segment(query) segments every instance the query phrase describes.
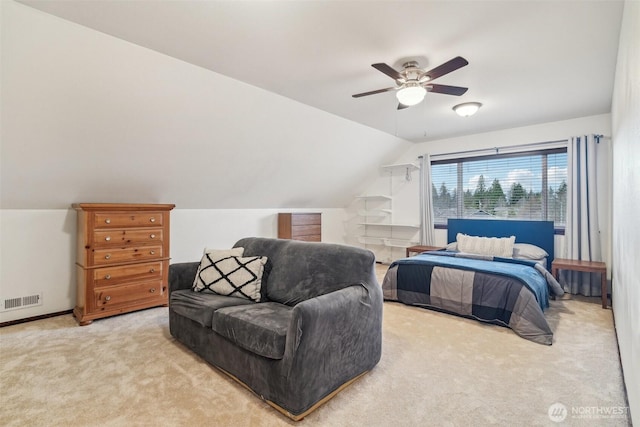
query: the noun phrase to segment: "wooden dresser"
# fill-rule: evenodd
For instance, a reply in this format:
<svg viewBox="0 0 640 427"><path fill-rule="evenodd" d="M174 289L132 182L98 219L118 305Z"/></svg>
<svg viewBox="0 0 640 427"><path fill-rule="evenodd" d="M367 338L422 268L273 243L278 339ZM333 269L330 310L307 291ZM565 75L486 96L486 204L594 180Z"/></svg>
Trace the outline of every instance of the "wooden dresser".
<svg viewBox="0 0 640 427"><path fill-rule="evenodd" d="M278 238L286 239L321 242L321 213L278 213Z"/></svg>
<svg viewBox="0 0 640 427"><path fill-rule="evenodd" d="M169 264L170 211L174 208L174 204L124 204L81 203L72 205L77 212L77 299L74 315L81 326L90 324L92 320L155 306L167 305L168 270Z"/></svg>

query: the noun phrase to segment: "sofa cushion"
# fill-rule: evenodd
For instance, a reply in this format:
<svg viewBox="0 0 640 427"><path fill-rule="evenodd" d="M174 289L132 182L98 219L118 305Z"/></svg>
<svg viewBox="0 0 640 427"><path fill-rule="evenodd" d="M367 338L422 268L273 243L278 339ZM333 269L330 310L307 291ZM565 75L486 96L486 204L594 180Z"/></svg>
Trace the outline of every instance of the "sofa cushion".
<svg viewBox="0 0 640 427"><path fill-rule="evenodd" d="M267 256L272 264L272 268L266 286L266 292L269 300L293 306L300 302L356 284L363 283L365 277L371 283L377 283L374 269L375 257L371 251L365 249L343 245L316 242L312 243L281 239L255 238L246 238L237 242L235 246L245 248L243 256L255 256L260 255Z"/></svg>
<svg viewBox="0 0 640 427"><path fill-rule="evenodd" d="M223 308L213 312L212 329L239 346L258 355L273 359L282 359L284 354L287 330L293 314L293 308L285 305L273 302Z"/></svg>
<svg viewBox="0 0 640 427"><path fill-rule="evenodd" d="M243 305L256 304L248 299L224 296L211 293L199 293L195 292L190 289L184 289L182 290L176 290L171 293L169 302L171 310L196 322L205 327L211 327L213 314L217 310L224 307Z"/></svg>
<svg viewBox="0 0 640 427"><path fill-rule="evenodd" d="M201 261L200 268L195 279L193 290L197 292L211 292L222 295L245 298L258 302L261 300L261 290L262 278L267 258L259 256L249 257L244 257L230 256L219 258L214 258L209 254L205 254Z"/></svg>

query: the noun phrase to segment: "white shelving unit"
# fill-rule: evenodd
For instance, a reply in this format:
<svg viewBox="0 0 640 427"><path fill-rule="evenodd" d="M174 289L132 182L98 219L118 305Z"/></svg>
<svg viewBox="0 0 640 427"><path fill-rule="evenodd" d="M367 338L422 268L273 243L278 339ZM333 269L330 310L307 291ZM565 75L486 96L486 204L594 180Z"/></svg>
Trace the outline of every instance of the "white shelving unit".
<svg viewBox="0 0 640 427"><path fill-rule="evenodd" d="M364 217L386 217L392 213L392 209L376 209L372 210L362 210L358 211L358 215Z"/></svg>
<svg viewBox="0 0 640 427"><path fill-rule="evenodd" d="M400 164L396 164L382 165L381 168L386 169L391 169L395 170L396 169L407 169L411 172L415 170L419 170L420 168L419 166L414 163L402 163Z"/></svg>
<svg viewBox="0 0 640 427"><path fill-rule="evenodd" d="M377 194L371 195L358 196L356 199L360 200L363 205L362 208L358 211L358 215L362 220L357 223L361 231L358 236L358 241L366 246L385 246L385 242L386 232L379 230L372 230L371 227L377 227L386 226L390 223L392 212L392 196Z"/></svg>
<svg viewBox="0 0 640 427"><path fill-rule="evenodd" d="M369 200L382 200L391 201L393 197L386 195L365 195L361 196L356 196L356 199Z"/></svg>
<svg viewBox="0 0 640 427"><path fill-rule="evenodd" d="M420 227L419 224L394 223L393 218L393 194L392 177L401 171L405 171L405 179L409 182L412 178L411 173L420 169L418 165L411 163L382 165L381 168L389 173L389 194L376 194L359 196L355 199L363 204L357 212L358 220L355 224L358 228L357 241L376 254L376 260L380 262L390 262L397 258L400 251L394 252L394 248L404 248L418 244L415 236Z"/></svg>
<svg viewBox="0 0 640 427"><path fill-rule="evenodd" d="M382 246L386 243L384 242L385 238L381 237L363 236L365 235L361 236L358 236L358 241L363 244L368 245L375 245Z"/></svg>
<svg viewBox="0 0 640 427"><path fill-rule="evenodd" d="M394 228L392 227L403 228L412 228L419 229L420 227L419 225L407 224L384 223L383 223L382 223L360 222L359 225L370 226L389 227Z"/></svg>

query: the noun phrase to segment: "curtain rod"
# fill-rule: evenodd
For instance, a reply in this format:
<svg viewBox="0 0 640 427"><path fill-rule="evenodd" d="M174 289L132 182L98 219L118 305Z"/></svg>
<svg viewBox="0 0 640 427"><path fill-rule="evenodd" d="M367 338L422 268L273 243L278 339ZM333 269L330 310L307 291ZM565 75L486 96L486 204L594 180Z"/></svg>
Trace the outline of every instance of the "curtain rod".
<svg viewBox="0 0 640 427"><path fill-rule="evenodd" d="M564 142L568 142L568 139L562 139L560 140L549 141L515 145L509 146L478 149L453 152L437 154L432 155L431 158L443 156L450 156L454 155L476 153L485 152L490 150L494 150L497 155L500 149L506 149L510 150L520 148L549 145ZM424 156L420 156L417 158L421 158Z"/></svg>

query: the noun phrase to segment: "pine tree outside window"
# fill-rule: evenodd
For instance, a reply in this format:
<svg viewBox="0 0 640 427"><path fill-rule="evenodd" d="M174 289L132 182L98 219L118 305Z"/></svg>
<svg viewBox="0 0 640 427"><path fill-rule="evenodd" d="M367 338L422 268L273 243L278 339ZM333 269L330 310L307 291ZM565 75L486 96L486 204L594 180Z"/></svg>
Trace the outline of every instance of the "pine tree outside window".
<svg viewBox="0 0 640 427"><path fill-rule="evenodd" d="M562 232L566 223L567 165L566 147L522 153L514 153L432 161L432 193L436 228L446 228L447 218L486 218L532 220L554 220L556 230Z"/></svg>

